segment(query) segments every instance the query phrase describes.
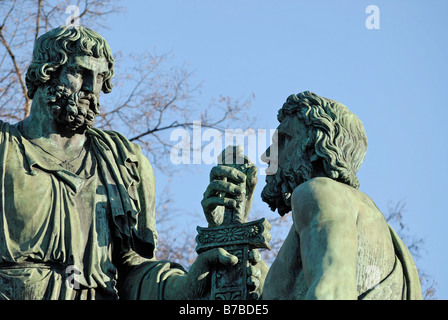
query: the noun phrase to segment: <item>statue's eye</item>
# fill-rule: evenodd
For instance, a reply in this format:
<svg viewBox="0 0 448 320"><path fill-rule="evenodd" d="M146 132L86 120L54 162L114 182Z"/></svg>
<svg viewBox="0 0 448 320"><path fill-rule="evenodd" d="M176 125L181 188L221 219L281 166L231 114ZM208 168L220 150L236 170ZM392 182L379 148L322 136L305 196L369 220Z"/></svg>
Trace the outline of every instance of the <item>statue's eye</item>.
<svg viewBox="0 0 448 320"><path fill-rule="evenodd" d="M97 78L97 82L99 83L103 82L103 81L105 77L105 75L103 74L98 74Z"/></svg>
<svg viewBox="0 0 448 320"><path fill-rule="evenodd" d="M83 72L83 69L76 66L72 66L71 68L70 66L68 70L71 75L75 76L79 77L77 76L82 76Z"/></svg>

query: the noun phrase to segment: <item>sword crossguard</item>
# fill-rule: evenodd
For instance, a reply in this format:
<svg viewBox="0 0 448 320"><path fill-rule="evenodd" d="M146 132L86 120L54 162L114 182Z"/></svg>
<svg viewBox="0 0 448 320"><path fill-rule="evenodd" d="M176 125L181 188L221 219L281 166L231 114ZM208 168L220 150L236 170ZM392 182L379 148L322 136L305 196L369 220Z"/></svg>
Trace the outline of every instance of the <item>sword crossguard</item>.
<svg viewBox="0 0 448 320"><path fill-rule="evenodd" d="M214 248L220 248L236 246L249 246L250 249L271 249L269 242L271 238L270 230L272 225L264 218L258 220L244 223L237 223L228 225L222 224L215 227L197 227L198 234L196 237L197 246L195 250L199 253Z"/></svg>

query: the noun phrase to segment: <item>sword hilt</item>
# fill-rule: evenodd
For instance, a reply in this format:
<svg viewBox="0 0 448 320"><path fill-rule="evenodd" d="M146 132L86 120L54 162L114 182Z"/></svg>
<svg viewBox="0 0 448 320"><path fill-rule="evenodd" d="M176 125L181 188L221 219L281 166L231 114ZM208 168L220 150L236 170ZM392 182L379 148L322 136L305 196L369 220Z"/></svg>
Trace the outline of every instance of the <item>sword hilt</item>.
<svg viewBox="0 0 448 320"><path fill-rule="evenodd" d="M271 226L265 218L250 222L246 222L247 215L245 206L247 202L241 201L239 210L225 207L224 214L221 224L216 226L207 228L197 227L198 234L196 238L197 245L196 250L199 253L214 248L222 248L238 258L238 264L228 269L218 269L212 271L211 300L248 300L250 297L250 291L247 286L249 259L249 251L255 249L270 249L269 242L271 238L270 230ZM249 169L255 165L243 154L241 147L229 146L222 152L218 158L218 164L235 168L247 175ZM225 177L223 181L228 181Z"/></svg>

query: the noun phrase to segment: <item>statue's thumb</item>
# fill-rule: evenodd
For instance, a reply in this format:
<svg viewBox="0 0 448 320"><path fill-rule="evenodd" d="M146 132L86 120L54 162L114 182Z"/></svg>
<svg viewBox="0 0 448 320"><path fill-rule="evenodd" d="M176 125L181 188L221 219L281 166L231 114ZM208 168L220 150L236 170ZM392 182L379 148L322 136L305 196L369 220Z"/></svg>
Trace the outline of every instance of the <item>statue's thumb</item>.
<svg viewBox="0 0 448 320"><path fill-rule="evenodd" d="M218 249L213 249L205 253L210 255L207 260L209 264L213 265L220 264L224 266L230 266L234 265L238 263L238 259L236 256L232 255L225 250L221 248L216 248Z"/></svg>
<svg viewBox="0 0 448 320"><path fill-rule="evenodd" d="M258 168L255 166L253 166L248 169L246 177L247 177L246 184L246 185L248 189L248 193L249 193L254 190L257 184L258 180L257 174L258 172Z"/></svg>
<svg viewBox="0 0 448 320"><path fill-rule="evenodd" d="M222 249L220 250L223 250L219 252L219 257L218 255L219 261L219 262L225 266L232 266L237 264L238 263L238 259L236 256L232 255L226 251Z"/></svg>

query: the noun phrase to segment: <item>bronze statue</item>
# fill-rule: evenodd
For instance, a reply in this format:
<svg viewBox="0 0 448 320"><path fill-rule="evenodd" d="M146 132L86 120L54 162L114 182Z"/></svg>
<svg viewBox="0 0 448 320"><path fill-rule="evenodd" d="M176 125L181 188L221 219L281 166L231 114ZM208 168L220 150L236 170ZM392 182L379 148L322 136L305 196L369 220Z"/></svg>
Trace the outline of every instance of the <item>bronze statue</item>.
<svg viewBox="0 0 448 320"><path fill-rule="evenodd" d="M371 199L358 189L360 185L356 174L364 159L367 147L367 138L361 121L343 105L335 101L321 97L311 92L304 92L288 97L278 114L279 125L271 146L261 158L270 165L267 170L266 185L262 192L262 200L281 215L292 212L293 225L266 277L262 293L262 299L421 299L422 295L416 266L408 250ZM228 182L218 186L216 182L210 184L204 195L203 206L206 215L214 216L217 204L235 206L235 202L252 200L235 198L234 193L239 190L237 185ZM215 180L234 181L242 173L229 169L225 174ZM217 199L214 194L226 191L224 199Z"/></svg>

